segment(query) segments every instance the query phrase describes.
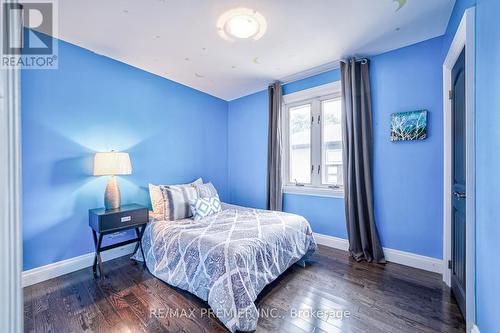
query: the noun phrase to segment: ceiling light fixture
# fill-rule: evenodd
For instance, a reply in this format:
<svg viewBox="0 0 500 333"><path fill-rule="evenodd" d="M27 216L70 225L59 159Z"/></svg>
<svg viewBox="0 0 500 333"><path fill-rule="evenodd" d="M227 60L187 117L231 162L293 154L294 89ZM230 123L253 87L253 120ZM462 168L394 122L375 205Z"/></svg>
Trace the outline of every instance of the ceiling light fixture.
<svg viewBox="0 0 500 333"><path fill-rule="evenodd" d="M224 39L230 41L234 41L235 38L242 39L251 39L258 40L265 34L267 27L267 23L263 15L252 9L240 7L228 11L221 15L217 23L218 34Z"/></svg>

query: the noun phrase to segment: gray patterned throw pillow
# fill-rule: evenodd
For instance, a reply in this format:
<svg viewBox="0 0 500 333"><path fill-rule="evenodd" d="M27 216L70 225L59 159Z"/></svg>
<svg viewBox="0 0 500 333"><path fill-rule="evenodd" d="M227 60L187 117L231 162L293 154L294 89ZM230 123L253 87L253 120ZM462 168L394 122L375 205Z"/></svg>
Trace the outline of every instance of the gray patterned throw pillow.
<svg viewBox="0 0 500 333"><path fill-rule="evenodd" d="M211 182L208 182L210 183L196 185L196 189L197 191L198 197L203 198L218 197L218 193L217 191Z"/></svg>

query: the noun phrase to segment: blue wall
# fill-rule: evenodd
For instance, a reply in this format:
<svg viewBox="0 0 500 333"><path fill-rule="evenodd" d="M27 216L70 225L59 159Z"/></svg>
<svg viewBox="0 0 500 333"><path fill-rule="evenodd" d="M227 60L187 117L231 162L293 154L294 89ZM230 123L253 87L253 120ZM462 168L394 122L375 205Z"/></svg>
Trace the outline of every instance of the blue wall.
<svg viewBox="0 0 500 333"><path fill-rule="evenodd" d="M371 58L374 129L374 176L376 217L383 245L387 247L437 258L442 258L442 66L442 37ZM229 185L232 203L257 207L264 207L266 194L267 126L267 92L262 92L229 102L229 160L230 170ZM347 238L345 223L343 199L284 194L284 210L306 216L315 232L342 238ZM393 143L389 141L390 113L423 109L430 110L429 129L429 139L419 142ZM338 70L334 70L316 76L288 84L283 87L283 93L287 94L341 79ZM253 137L252 141L261 148L248 150L249 136ZM242 183L247 184L250 195L237 186ZM236 173L232 171L242 168L244 172Z"/></svg>
<svg viewBox="0 0 500 333"><path fill-rule="evenodd" d="M23 209L24 270L37 267L94 251L87 215L88 208L101 207L107 177L91 177L93 153L97 151L122 150L130 153L133 166L133 175L119 178L123 203L134 202L148 204L147 183L178 183L191 181L200 176L216 185L223 199L228 200L227 180L227 102L214 97L64 42L59 42L59 70L22 70Z"/></svg>
<svg viewBox="0 0 500 333"><path fill-rule="evenodd" d="M371 79L373 106L374 166L374 183L375 215L383 246L442 259L442 239L443 226L442 222L443 146L442 119L443 115L442 100L442 38L436 38L371 58ZM390 114L396 112L419 110L428 109L428 138L423 141L399 142L394 143L389 140L390 128Z"/></svg>
<svg viewBox="0 0 500 333"><path fill-rule="evenodd" d="M284 194L283 210L288 212L298 214L303 216L309 221L314 232L318 233L347 239L347 232L345 218L345 207L344 200L339 198L313 196L294 194Z"/></svg>
<svg viewBox="0 0 500 333"><path fill-rule="evenodd" d="M498 262L498 253L500 253L500 207L499 203L500 193L500 154L498 153L500 145L500 43L498 37L500 30L500 21L498 15L500 11L500 2L496 0L477 0L477 20L476 97L476 234L476 274L477 288L476 292L477 324L481 333L500 332L500 266Z"/></svg>
<svg viewBox="0 0 500 333"><path fill-rule="evenodd" d="M229 175L228 179L230 198L231 203L249 207L266 208L267 161L267 156L268 106L268 97L267 90L266 90L230 102L228 110L228 163Z"/></svg>

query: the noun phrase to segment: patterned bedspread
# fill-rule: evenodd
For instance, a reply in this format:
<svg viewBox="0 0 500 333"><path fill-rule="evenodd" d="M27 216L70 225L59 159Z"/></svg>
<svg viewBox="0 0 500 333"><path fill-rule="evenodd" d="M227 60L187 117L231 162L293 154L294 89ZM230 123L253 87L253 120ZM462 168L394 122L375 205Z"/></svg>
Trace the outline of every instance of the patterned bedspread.
<svg viewBox="0 0 500 333"><path fill-rule="evenodd" d="M208 302L213 312L226 326L232 333L236 330L247 331L256 330L258 313L254 303L260 291L297 261L306 259L317 247L309 223L302 217L297 215L225 205L220 213L198 221L188 219L176 221L156 221L148 224L143 237L143 245L147 266L151 273L168 284L188 291Z"/></svg>

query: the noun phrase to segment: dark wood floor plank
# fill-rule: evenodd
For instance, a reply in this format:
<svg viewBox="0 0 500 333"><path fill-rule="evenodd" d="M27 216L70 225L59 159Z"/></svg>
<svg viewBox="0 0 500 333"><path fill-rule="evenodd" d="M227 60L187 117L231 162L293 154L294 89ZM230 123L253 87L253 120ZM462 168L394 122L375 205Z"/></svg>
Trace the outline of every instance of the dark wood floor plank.
<svg viewBox="0 0 500 333"><path fill-rule="evenodd" d="M440 275L396 264L378 265L354 262L345 252L320 246L319 250L312 258L312 263L305 267L293 266L263 290L255 303L262 315L259 320L256 332L337 333L380 333L384 332L403 333L423 332L428 333L447 332L451 333L465 332L465 325L457 305L449 289L442 283ZM168 285L151 275L141 264L123 257L105 263L108 279L94 280L90 268L24 288L24 306L25 332L33 333L40 332L193 332L197 333L228 332L217 318L203 314L209 305L190 293ZM319 315L316 311L347 311L344 317ZM169 310L183 310L190 316L154 315Z"/></svg>

